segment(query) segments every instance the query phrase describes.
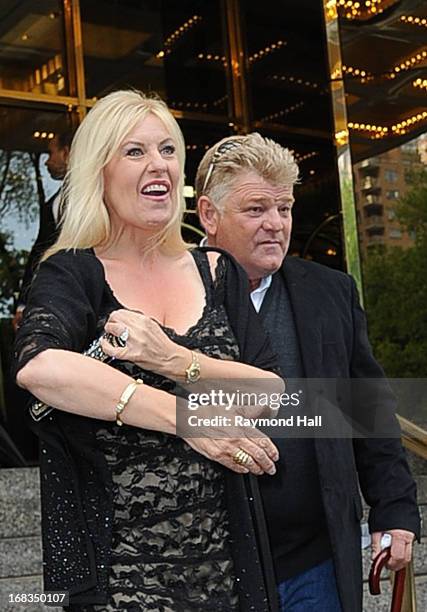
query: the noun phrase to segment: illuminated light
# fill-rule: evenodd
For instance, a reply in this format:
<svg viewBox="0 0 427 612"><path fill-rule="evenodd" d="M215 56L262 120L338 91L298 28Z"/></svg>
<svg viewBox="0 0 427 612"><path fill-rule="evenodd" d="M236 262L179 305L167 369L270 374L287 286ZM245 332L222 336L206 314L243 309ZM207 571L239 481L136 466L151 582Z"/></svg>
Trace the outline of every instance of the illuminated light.
<svg viewBox="0 0 427 612"><path fill-rule="evenodd" d="M46 132L42 132L40 136L42 137L40 138L45 138L47 137L47 133Z"/></svg>
<svg viewBox="0 0 427 612"><path fill-rule="evenodd" d="M34 139L35 138L39 138L41 134L40 133L39 131L35 131L33 134Z"/></svg>
<svg viewBox="0 0 427 612"><path fill-rule="evenodd" d="M49 13L49 17L50 19L54 19L56 18L56 14L54 12L50 12L52 13Z"/></svg>
<svg viewBox="0 0 427 612"><path fill-rule="evenodd" d="M185 34L190 29L196 24L202 20L202 17L198 15L194 15L193 17L189 19L183 24L176 29L172 34L168 36L164 42L164 46L163 50L157 53L156 57L163 57L171 53L173 45L177 42L177 40ZM163 51L163 55L159 55L162 53Z"/></svg>
<svg viewBox="0 0 427 612"><path fill-rule="evenodd" d="M21 40L25 41L29 39L29 38L28 34L24 34L21 36Z"/></svg>
<svg viewBox="0 0 427 612"><path fill-rule="evenodd" d="M326 252L327 255L330 256L335 256L337 253L336 249L332 248L328 248Z"/></svg>
<svg viewBox="0 0 427 612"><path fill-rule="evenodd" d="M263 58L263 57L276 51L283 46L287 44L286 41L281 40L277 40L275 43L271 43L263 49L260 50L249 57L249 63L252 63L258 60Z"/></svg>
<svg viewBox="0 0 427 612"><path fill-rule="evenodd" d="M189 185L185 185L183 189L183 194L185 198L194 198L195 193L193 187Z"/></svg>
<svg viewBox="0 0 427 612"><path fill-rule="evenodd" d="M56 135L52 132L51 131L48 135L48 139L53 139L55 136Z"/></svg>

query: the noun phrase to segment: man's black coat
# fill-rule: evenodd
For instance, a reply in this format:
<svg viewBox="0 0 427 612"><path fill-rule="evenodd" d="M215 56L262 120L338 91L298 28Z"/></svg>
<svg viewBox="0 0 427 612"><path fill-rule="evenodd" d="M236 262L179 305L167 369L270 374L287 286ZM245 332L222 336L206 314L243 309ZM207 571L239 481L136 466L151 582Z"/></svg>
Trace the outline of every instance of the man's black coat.
<svg viewBox="0 0 427 612"><path fill-rule="evenodd" d="M410 474L400 438L368 438L316 438L315 446L323 499L329 530L340 597L344 612L360 612L362 608L362 576L360 522L362 515L359 485L365 499L371 508L369 522L371 532L397 528L410 530L419 537L420 523L416 500L416 486ZM318 264L287 256L280 272L286 282L294 314L306 378L369 379L383 377L383 371L373 356L367 335L365 315L360 306L355 284L350 276ZM364 395L364 414L378 410L379 398ZM383 402L390 403L390 396L385 393ZM358 405L351 408L357 413ZM391 422L396 418L390 414Z"/></svg>

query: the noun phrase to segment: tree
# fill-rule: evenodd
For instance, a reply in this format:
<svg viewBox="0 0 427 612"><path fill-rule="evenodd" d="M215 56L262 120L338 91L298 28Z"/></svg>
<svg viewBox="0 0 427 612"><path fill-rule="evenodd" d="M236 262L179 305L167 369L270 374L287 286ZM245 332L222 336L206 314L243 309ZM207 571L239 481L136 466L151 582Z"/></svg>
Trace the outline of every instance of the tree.
<svg viewBox="0 0 427 612"><path fill-rule="evenodd" d="M375 355L386 370L387 375L398 378L413 377L424 377L427 370L427 251L426 245L418 245L410 249L405 250L395 247L373 254L368 259L364 268L365 299L369 325L369 332Z"/></svg>
<svg viewBox="0 0 427 612"><path fill-rule="evenodd" d="M44 204L44 194L41 182L39 167L40 154L20 151L0 151L0 316L9 316L13 297L19 290L19 286L28 252L16 250L11 232L2 228L2 220L12 216L28 224L34 221L39 213L39 207Z"/></svg>
<svg viewBox="0 0 427 612"><path fill-rule="evenodd" d="M416 232L415 245L408 249L393 247L372 253L367 260L364 267L365 295L371 340L377 357L390 377L425 377L427 370L427 169L422 168L408 173L409 190L399 202L396 209L397 215L403 227Z"/></svg>

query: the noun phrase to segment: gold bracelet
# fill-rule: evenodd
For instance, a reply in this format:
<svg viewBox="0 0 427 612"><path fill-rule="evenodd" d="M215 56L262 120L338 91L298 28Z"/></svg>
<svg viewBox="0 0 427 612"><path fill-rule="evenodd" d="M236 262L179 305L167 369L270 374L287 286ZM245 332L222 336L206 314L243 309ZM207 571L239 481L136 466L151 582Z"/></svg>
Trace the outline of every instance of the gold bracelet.
<svg viewBox="0 0 427 612"><path fill-rule="evenodd" d="M140 384L143 384L143 380L137 379L126 386L122 394L116 407L116 423L118 426L122 426L123 422L121 419L121 415L126 406Z"/></svg>

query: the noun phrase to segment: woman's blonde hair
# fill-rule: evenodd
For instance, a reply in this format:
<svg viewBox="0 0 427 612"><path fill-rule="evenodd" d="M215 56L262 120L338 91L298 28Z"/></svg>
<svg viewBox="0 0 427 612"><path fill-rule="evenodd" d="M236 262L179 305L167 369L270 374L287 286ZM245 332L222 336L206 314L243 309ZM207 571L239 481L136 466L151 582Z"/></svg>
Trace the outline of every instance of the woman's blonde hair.
<svg viewBox="0 0 427 612"><path fill-rule="evenodd" d="M121 90L107 95L96 103L78 128L71 147L68 170L62 187L61 206L64 211L59 237L55 244L44 254L43 259L62 249L88 248L107 244L111 238L111 226L108 211L103 199L104 193L103 169L113 157L128 134L135 128L136 124L149 114L153 114L162 121L175 143L180 170L180 174L175 196L175 207L172 217L165 227L152 238L147 246L147 252L158 246L168 253L177 254L188 248L181 235L181 221L185 206L183 191L184 182L185 146L182 133L176 121L163 101L155 97L149 97L140 91L132 90Z"/></svg>

